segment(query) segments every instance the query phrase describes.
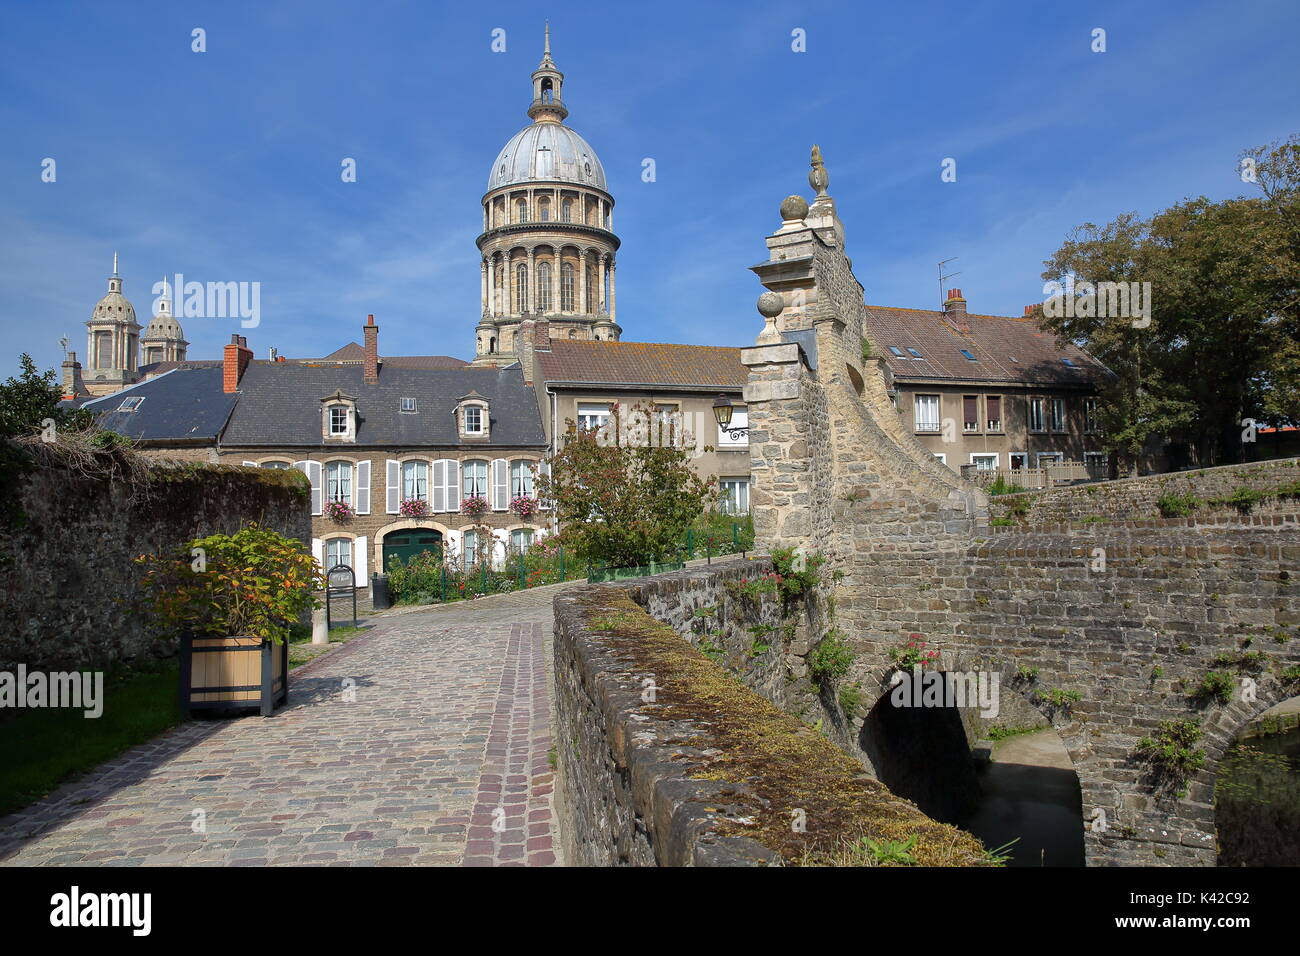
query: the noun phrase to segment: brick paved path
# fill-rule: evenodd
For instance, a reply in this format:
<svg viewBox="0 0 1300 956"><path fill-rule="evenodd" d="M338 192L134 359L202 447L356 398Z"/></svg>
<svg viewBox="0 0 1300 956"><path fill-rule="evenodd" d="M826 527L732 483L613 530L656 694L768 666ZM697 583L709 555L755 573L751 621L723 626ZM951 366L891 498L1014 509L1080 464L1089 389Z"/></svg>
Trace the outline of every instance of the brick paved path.
<svg viewBox="0 0 1300 956"><path fill-rule="evenodd" d="M557 862L551 772L551 604L555 586L376 619L376 629L291 674L290 704L273 717L191 721L119 757L17 814L0 820L0 865L255 865L278 864L383 865L549 865ZM194 832L200 810L207 832Z"/></svg>

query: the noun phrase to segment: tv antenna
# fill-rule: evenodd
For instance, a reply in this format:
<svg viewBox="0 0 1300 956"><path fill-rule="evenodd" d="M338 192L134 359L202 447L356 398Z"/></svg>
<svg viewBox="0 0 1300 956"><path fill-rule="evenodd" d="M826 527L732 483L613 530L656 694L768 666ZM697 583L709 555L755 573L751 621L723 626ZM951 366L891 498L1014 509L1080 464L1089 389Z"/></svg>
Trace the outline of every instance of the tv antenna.
<svg viewBox="0 0 1300 956"><path fill-rule="evenodd" d="M944 267L946 264L956 260L956 256L943 260L938 263L938 276L939 298L940 310L942 310L945 300L945 292L944 287L946 280L961 274L960 271L945 274Z"/></svg>
<svg viewBox="0 0 1300 956"><path fill-rule="evenodd" d="M66 334L58 340L64 354L65 360L67 357L69 340Z"/></svg>

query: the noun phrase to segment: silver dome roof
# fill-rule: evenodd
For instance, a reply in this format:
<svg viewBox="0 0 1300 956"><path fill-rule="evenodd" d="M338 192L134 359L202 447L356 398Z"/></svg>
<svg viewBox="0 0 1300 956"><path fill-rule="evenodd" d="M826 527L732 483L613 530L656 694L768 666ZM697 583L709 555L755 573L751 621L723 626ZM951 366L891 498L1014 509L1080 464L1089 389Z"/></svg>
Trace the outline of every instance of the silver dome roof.
<svg viewBox="0 0 1300 956"><path fill-rule="evenodd" d="M563 124L552 122L530 124L510 139L499 154L491 169L488 182L489 190L512 184L546 181L560 181L592 186L607 191L605 172L593 149L578 133Z"/></svg>

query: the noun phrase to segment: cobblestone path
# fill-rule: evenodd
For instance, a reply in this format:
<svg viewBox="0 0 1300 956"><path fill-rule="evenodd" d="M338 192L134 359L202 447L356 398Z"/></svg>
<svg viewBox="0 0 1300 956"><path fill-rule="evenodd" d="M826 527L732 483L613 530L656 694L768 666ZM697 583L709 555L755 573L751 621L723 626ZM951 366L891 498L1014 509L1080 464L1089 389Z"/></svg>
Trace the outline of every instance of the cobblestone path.
<svg viewBox="0 0 1300 956"><path fill-rule="evenodd" d="M551 748L551 601L559 585L374 619L375 630L291 673L289 704L273 717L190 721L124 754L20 812L0 820L0 865L551 865L557 863Z"/></svg>

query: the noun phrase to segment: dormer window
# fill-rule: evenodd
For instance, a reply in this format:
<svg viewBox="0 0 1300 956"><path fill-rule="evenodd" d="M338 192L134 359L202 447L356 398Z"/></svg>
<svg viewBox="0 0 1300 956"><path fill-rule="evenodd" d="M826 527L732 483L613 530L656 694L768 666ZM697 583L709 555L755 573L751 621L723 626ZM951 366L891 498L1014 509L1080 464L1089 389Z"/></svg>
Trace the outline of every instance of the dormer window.
<svg viewBox="0 0 1300 956"><path fill-rule="evenodd" d="M332 437L341 437L346 435L349 429L349 411L346 406L337 405L329 407L329 432Z"/></svg>
<svg viewBox="0 0 1300 956"><path fill-rule="evenodd" d="M322 412L322 436L324 440L335 442L354 442L356 438L358 417L356 403L354 398L340 391L320 399Z"/></svg>
<svg viewBox="0 0 1300 956"><path fill-rule="evenodd" d="M481 434L483 430L482 413L483 409L479 406L468 406L463 409L464 430L466 434Z"/></svg>
<svg viewBox="0 0 1300 956"><path fill-rule="evenodd" d="M481 441L489 438L491 421L488 400L476 391L472 391L458 400L455 412L459 437L464 440Z"/></svg>

